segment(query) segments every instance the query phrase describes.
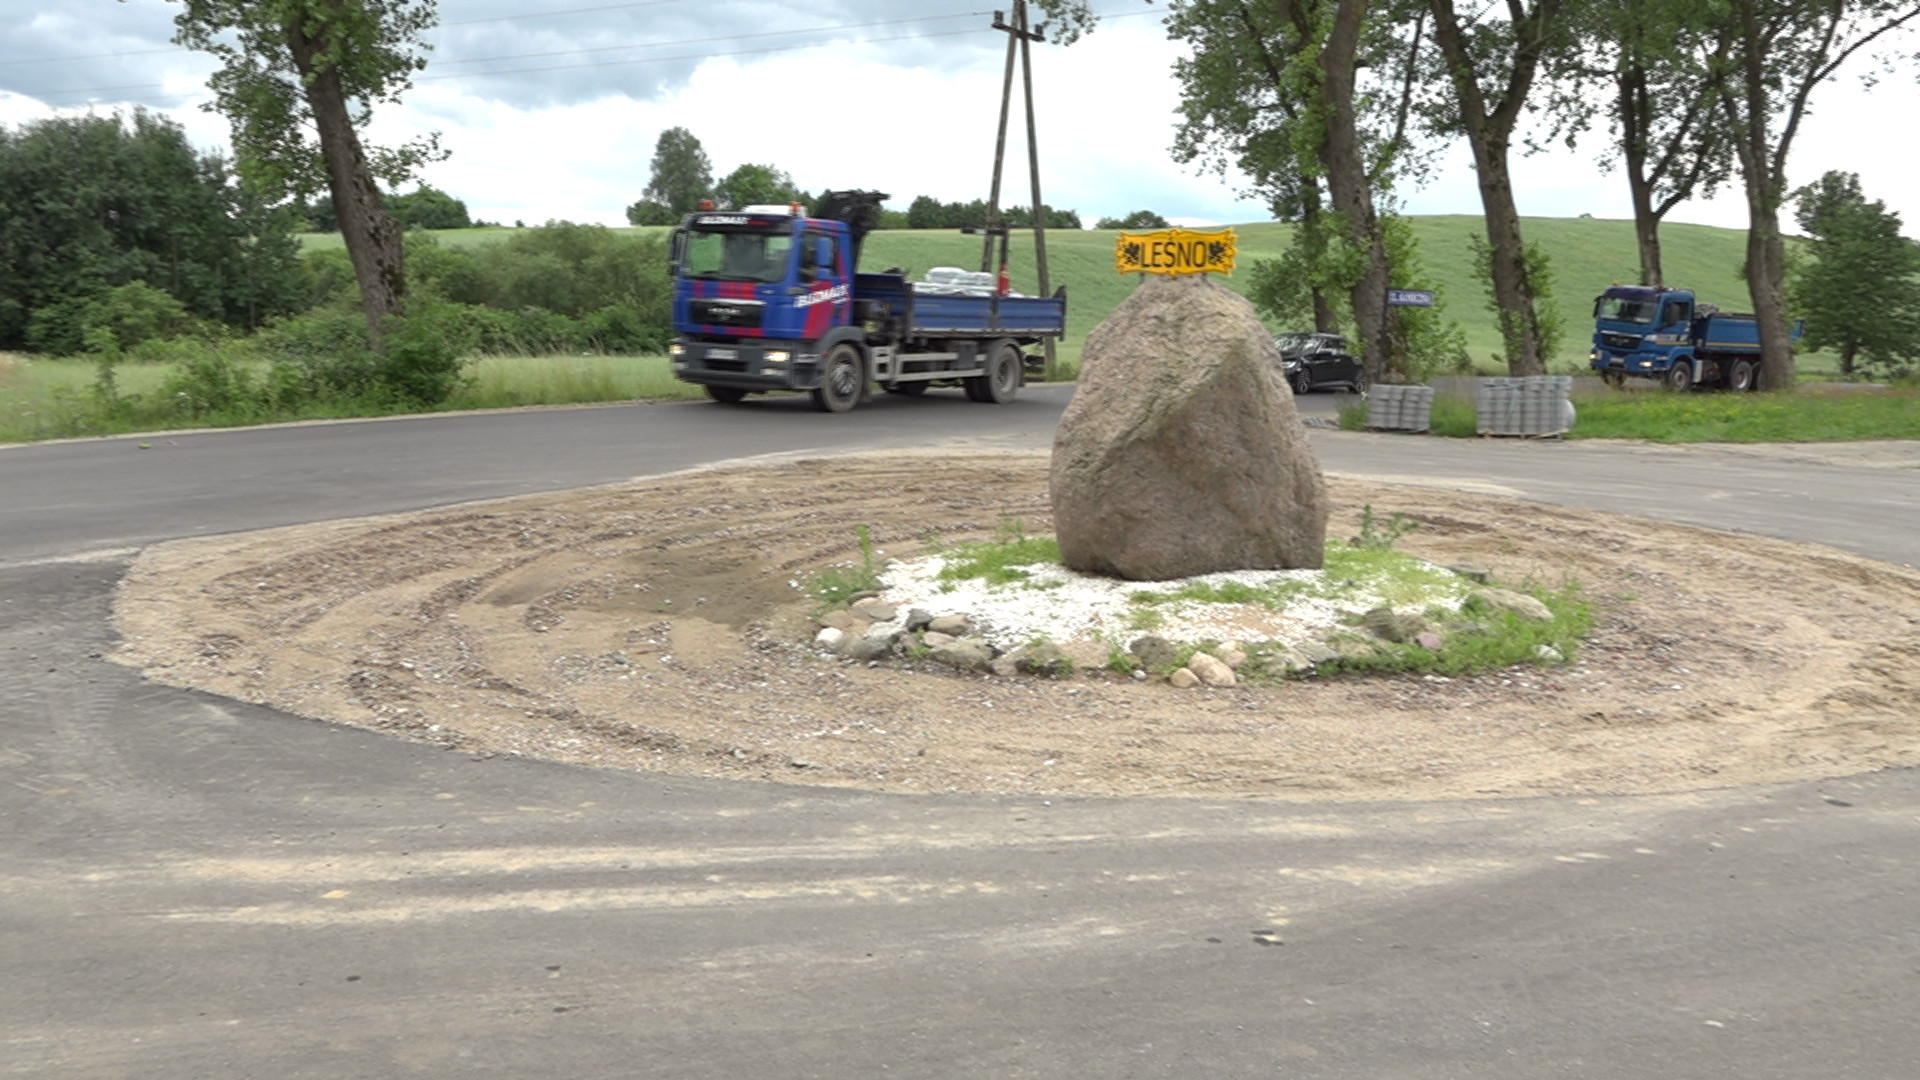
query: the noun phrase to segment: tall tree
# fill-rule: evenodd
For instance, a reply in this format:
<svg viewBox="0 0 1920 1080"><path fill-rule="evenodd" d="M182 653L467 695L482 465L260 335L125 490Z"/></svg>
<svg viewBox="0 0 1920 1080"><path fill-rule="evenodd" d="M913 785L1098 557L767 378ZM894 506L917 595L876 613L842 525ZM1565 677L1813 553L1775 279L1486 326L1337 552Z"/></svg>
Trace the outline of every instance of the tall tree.
<svg viewBox="0 0 1920 1080"><path fill-rule="evenodd" d="M1491 255L1491 277L1509 368L1514 375L1543 374L1546 362L1533 280L1512 186L1509 153L1545 56L1562 44L1562 0L1506 0L1505 18L1489 17L1490 6L1463 18L1453 0L1429 0L1434 33L1452 90L1451 98L1431 114L1442 130L1464 134L1472 151Z"/></svg>
<svg viewBox="0 0 1920 1080"><path fill-rule="evenodd" d="M1920 247L1900 235L1900 218L1879 200L1867 201L1856 174L1830 171L1814 184L1795 191L1796 220L1810 239L1805 257L1794 259L1787 296L1806 319L1805 347L1837 351L1842 373L1851 376L1860 365L1895 374L1920 356Z"/></svg>
<svg viewBox="0 0 1920 1080"><path fill-rule="evenodd" d="M649 183L643 194L645 201L663 205L675 219L697 208L700 200L713 194L714 187L711 162L698 139L684 126L666 129L657 139Z"/></svg>
<svg viewBox="0 0 1920 1080"><path fill-rule="evenodd" d="M1603 172L1619 166L1627 182L1633 211L1642 285L1664 284L1659 228L1667 215L1679 204L1713 191L1730 175L1731 145L1716 107L1711 75L1732 43L1732 30L1712 0L1611 0L1578 5L1570 14L1570 33L1583 44L1547 58L1551 88L1545 109L1554 119L1553 134L1573 146L1599 113L1606 116L1611 130L1598 159Z"/></svg>
<svg viewBox="0 0 1920 1080"><path fill-rule="evenodd" d="M207 106L228 116L239 175L270 197L305 197L327 188L355 272L372 348L383 350L388 317L404 314L406 294L401 228L386 208L378 181L399 187L424 163L442 156L433 136L392 149L365 145L360 136L376 103L396 103L426 62L420 35L436 22L435 0L184 0L175 22L175 43L214 55L223 64L209 81L216 99Z"/></svg>
<svg viewBox="0 0 1920 1080"><path fill-rule="evenodd" d="M1748 207L1749 224L1745 273L1759 329L1762 362L1761 387L1788 390L1795 384L1795 366L1784 303L1786 256L1778 216L1787 194L1786 163L1814 91L1858 53L1885 45L1920 18L1920 4L1912 0L1731 0L1731 24L1735 32L1731 53L1713 72L1721 112L1729 129Z"/></svg>
<svg viewBox="0 0 1920 1080"><path fill-rule="evenodd" d="M1412 62L1419 53L1425 18L1404 26L1386 6L1371 8L1367 0L1285 0L1261 5L1245 0L1175 0L1167 21L1169 33L1190 43L1194 53L1175 67L1182 86L1183 124L1176 138L1176 157L1242 169L1281 218L1300 222L1295 234L1296 263L1311 268L1315 321L1320 330L1338 329L1333 291L1343 295L1354 319L1369 375L1378 379L1386 365L1388 258L1375 201L1388 191L1403 159Z"/></svg>
<svg viewBox="0 0 1920 1080"><path fill-rule="evenodd" d="M714 194L722 205L733 208L755 205L788 204L794 202L808 203L812 201L806 192L799 188L788 173L773 166L749 163L742 164L715 185Z"/></svg>

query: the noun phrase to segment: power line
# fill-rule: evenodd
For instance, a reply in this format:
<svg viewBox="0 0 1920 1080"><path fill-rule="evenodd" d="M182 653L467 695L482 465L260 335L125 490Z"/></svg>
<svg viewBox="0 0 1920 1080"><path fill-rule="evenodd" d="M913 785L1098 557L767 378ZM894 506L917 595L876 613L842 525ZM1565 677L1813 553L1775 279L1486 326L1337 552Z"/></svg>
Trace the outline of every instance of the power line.
<svg viewBox="0 0 1920 1080"><path fill-rule="evenodd" d="M638 2L554 11L526 12L518 15L440 22L438 26L459 26L503 22L516 22L528 19L554 17L578 14L647 7L682 2L682 0L641 0Z"/></svg>

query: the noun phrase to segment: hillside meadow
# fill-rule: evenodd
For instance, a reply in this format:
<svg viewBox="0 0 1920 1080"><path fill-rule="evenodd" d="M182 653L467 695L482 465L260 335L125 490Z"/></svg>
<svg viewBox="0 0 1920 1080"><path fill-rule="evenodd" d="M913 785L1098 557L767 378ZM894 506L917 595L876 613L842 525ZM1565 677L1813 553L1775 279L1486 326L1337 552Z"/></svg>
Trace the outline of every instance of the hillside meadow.
<svg viewBox="0 0 1920 1080"><path fill-rule="evenodd" d="M1637 281L1638 265L1631 220L1525 218L1523 233L1548 251L1555 274L1556 301L1568 330L1552 365L1557 371L1585 371L1593 298L1610 284ZM1486 373L1504 372L1498 331L1473 270L1470 238L1484 234L1479 216L1455 215L1410 218L1429 277L1440 283L1440 304L1463 328L1475 367ZM1050 284L1069 288L1068 334L1060 355L1075 361L1087 333L1125 297L1136 281L1114 272L1114 230L1049 231L1047 236ZM1738 230L1671 223L1661 229L1667 280L1695 290L1703 299L1734 311L1749 308L1745 285L1738 272L1744 258L1745 234ZM917 277L933 266L978 267L983 240L954 231L890 230L870 235L862 257L864 271L900 267ZM1291 240L1292 225L1269 222L1235 225L1241 267L1261 258L1279 258ZM1035 292L1038 286L1031 232L1016 232L1009 252L1015 288ZM433 234L448 247L469 248L495 243L516 231L510 227L437 231ZM1803 353L1801 368L1810 375L1833 371L1831 356ZM338 233L304 236L309 248L339 247ZM615 229L620 233L665 233L665 227ZM1223 280L1229 287L1242 288L1247 280L1244 272Z"/></svg>

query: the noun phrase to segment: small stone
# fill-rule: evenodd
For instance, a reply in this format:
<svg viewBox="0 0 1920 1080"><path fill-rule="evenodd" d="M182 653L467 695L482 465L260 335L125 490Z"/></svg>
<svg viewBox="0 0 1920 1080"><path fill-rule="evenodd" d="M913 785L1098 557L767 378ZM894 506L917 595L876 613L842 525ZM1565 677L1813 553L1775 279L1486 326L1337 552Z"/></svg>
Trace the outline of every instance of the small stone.
<svg viewBox="0 0 1920 1080"><path fill-rule="evenodd" d="M1142 666L1150 670L1158 670L1174 663L1178 650L1174 643L1160 635L1149 634L1135 640L1129 646L1129 650Z"/></svg>
<svg viewBox="0 0 1920 1080"><path fill-rule="evenodd" d="M1206 653L1196 653L1189 661L1187 668L1203 683L1212 687L1233 687L1237 681L1233 671L1223 660Z"/></svg>
<svg viewBox="0 0 1920 1080"><path fill-rule="evenodd" d="M1558 649L1550 645L1542 644L1535 647L1534 654L1535 658L1543 663L1558 664L1565 662L1565 657Z"/></svg>
<svg viewBox="0 0 1920 1080"><path fill-rule="evenodd" d="M898 625L890 623L878 623L869 628L865 633L843 639L838 650L839 654L849 659L862 662L876 660L888 655L903 634Z"/></svg>
<svg viewBox="0 0 1920 1080"><path fill-rule="evenodd" d="M1011 656L1001 656L993 660L988 666L988 670L994 675L1005 678L1010 678L1017 674L1019 670Z"/></svg>
<svg viewBox="0 0 1920 1080"><path fill-rule="evenodd" d="M824 627L836 629L844 631L850 629L855 621L855 617L845 610L834 610L820 616L819 623Z"/></svg>
<svg viewBox="0 0 1920 1080"><path fill-rule="evenodd" d="M1056 677L1071 674L1074 664L1059 647L1050 642L1043 643L1018 650L1010 656L1017 671L1029 674Z"/></svg>
<svg viewBox="0 0 1920 1080"><path fill-rule="evenodd" d="M1111 658L1111 648L1106 643L1084 639L1077 639L1060 645L1061 651L1073 664L1076 669L1096 669L1105 667Z"/></svg>
<svg viewBox="0 0 1920 1080"><path fill-rule="evenodd" d="M967 636L971 630L971 625L964 616L956 615L946 615L930 619L927 625L927 629L932 631L951 635L957 638Z"/></svg>
<svg viewBox="0 0 1920 1080"><path fill-rule="evenodd" d="M994 658L994 652L990 643L978 638L961 638L950 643L943 644L933 649L930 656L934 661L967 670L988 670Z"/></svg>
<svg viewBox="0 0 1920 1080"><path fill-rule="evenodd" d="M927 629L933 618L930 612L918 607L909 610L905 623L905 630L910 633Z"/></svg>
<svg viewBox="0 0 1920 1080"><path fill-rule="evenodd" d="M1299 644L1294 650L1310 664L1315 665L1331 662L1340 659L1340 654L1324 642L1316 641L1308 641Z"/></svg>
<svg viewBox="0 0 1920 1080"><path fill-rule="evenodd" d="M1391 608L1379 607L1365 613L1362 620L1367 629L1384 640L1396 643L1405 643L1411 641L1427 628L1426 622L1417 616L1395 612Z"/></svg>
<svg viewBox="0 0 1920 1080"><path fill-rule="evenodd" d="M1505 589L1492 588L1474 591L1468 600L1477 599L1488 606L1496 609L1510 612L1526 621L1551 622L1554 616L1551 610L1540 600L1532 596Z"/></svg>
<svg viewBox="0 0 1920 1080"><path fill-rule="evenodd" d="M1429 630L1417 634L1414 639L1414 644L1431 652L1439 652L1443 646L1443 642L1439 634Z"/></svg>
<svg viewBox="0 0 1920 1080"><path fill-rule="evenodd" d="M1193 671L1186 667L1182 667L1173 671L1168 677L1168 682L1176 688L1183 689L1191 688L1200 684L1200 679Z"/></svg>
<svg viewBox="0 0 1920 1080"><path fill-rule="evenodd" d="M933 648L951 643L958 640L956 636L927 629L922 636L922 643L929 648Z"/></svg>
<svg viewBox="0 0 1920 1080"><path fill-rule="evenodd" d="M874 622L890 622L896 618L897 612L895 606L876 600L866 600L852 605L849 609L853 615Z"/></svg>
<svg viewBox="0 0 1920 1080"><path fill-rule="evenodd" d="M1485 585L1491 581L1491 573L1487 568L1471 563L1446 564L1443 568L1457 575Z"/></svg>
<svg viewBox="0 0 1920 1080"><path fill-rule="evenodd" d="M1231 669L1237 670L1246 664L1249 655L1238 647L1226 646L1221 649L1219 655L1221 660Z"/></svg>
<svg viewBox="0 0 1920 1080"><path fill-rule="evenodd" d="M816 644L829 650L837 650L840 644L847 636L843 630L829 626L821 629L817 634L815 640Z"/></svg>

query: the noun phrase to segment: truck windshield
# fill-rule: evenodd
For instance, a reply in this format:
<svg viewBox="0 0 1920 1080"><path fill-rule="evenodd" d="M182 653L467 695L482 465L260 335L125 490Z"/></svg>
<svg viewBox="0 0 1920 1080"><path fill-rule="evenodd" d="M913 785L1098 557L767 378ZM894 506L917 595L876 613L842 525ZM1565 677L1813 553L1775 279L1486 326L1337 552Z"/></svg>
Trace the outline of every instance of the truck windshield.
<svg viewBox="0 0 1920 1080"><path fill-rule="evenodd" d="M777 282L784 279L793 243L791 234L786 232L775 233L695 230L687 234L683 267L685 276L742 281Z"/></svg>
<svg viewBox="0 0 1920 1080"><path fill-rule="evenodd" d="M1658 305L1651 301L1640 300L1618 297L1601 297L1597 302L1596 316L1601 320L1627 322L1641 324L1653 324Z"/></svg>

